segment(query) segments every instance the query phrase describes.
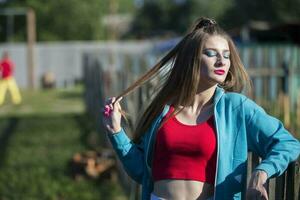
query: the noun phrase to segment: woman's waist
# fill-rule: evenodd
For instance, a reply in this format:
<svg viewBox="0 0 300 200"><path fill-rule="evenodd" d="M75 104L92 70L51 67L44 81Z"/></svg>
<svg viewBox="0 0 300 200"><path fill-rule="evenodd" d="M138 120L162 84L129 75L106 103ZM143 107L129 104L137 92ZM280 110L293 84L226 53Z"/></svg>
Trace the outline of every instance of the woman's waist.
<svg viewBox="0 0 300 200"><path fill-rule="evenodd" d="M200 182L205 182L213 185L214 184L215 176L215 169L216 171L215 165L211 165L211 163L199 162L199 163L177 162L168 162L164 163L153 163L152 172L153 179L154 181L165 180L169 179L172 180L192 180Z"/></svg>
<svg viewBox="0 0 300 200"><path fill-rule="evenodd" d="M165 179L163 180L155 181L154 183L154 187L153 194L154 194L159 197L166 199L181 199L179 200L186 199L190 199L205 200L213 196L214 194L214 186L211 184L204 182L193 180L170 179L169 179Z"/></svg>

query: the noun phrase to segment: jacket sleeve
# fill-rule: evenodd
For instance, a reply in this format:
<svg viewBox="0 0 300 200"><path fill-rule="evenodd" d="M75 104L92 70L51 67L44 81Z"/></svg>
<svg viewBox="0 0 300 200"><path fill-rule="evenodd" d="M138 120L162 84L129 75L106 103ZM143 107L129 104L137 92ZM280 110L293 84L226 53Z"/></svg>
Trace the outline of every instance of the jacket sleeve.
<svg viewBox="0 0 300 200"><path fill-rule="evenodd" d="M125 132L123 128L120 132L113 134L109 134L109 138L112 145L125 170L129 176L137 182L141 184L142 182L144 170L144 155L143 144L143 140L138 144L133 143L129 138Z"/></svg>
<svg viewBox="0 0 300 200"><path fill-rule="evenodd" d="M261 163L256 167L256 170L263 170L268 174L268 178L278 176L282 174L286 169L291 161L297 160L300 150L300 146L299 141L290 134L285 128L280 120L267 114L263 109L252 101L253 100L247 99L246 113L248 120L246 125L247 135L248 149L253 152L260 156L262 159Z"/></svg>

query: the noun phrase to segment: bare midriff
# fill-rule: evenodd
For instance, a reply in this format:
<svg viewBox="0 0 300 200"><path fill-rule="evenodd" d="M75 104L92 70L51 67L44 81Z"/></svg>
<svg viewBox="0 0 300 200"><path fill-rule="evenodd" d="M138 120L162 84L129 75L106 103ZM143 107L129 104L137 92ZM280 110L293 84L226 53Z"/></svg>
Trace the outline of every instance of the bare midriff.
<svg viewBox="0 0 300 200"><path fill-rule="evenodd" d="M161 180L154 182L154 187L153 194L164 200L205 200L213 196L214 194L214 188L211 184L203 182L191 180L190 180L165 179L167 180Z"/></svg>

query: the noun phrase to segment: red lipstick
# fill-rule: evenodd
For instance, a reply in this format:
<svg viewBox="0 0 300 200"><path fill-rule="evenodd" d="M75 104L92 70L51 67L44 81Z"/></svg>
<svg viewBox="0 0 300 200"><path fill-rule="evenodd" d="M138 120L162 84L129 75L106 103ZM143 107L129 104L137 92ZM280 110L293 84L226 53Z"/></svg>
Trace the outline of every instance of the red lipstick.
<svg viewBox="0 0 300 200"><path fill-rule="evenodd" d="M223 70L214 70L215 74L222 75L226 72Z"/></svg>

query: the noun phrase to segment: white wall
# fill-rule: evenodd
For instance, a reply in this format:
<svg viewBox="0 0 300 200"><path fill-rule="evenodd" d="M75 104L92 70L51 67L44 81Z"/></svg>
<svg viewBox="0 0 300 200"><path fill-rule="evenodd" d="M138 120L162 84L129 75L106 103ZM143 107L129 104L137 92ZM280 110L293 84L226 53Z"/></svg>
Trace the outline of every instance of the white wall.
<svg viewBox="0 0 300 200"><path fill-rule="evenodd" d="M110 63L112 58L114 59L115 67L120 67L122 63L118 63L119 59L115 59L121 54L131 53L141 54L149 50L154 46L149 42L123 42L119 43L109 42L57 42L53 43L39 43L35 45L35 84L38 88L40 85L40 80L42 75L47 72L51 72L55 74L57 87L64 87L66 83L69 84L73 84L76 79L82 79L82 73L83 55L86 53L92 53L99 56L104 64ZM27 70L27 47L25 43L7 43L3 44L0 44L0 56L5 49L10 53L12 60L16 63L15 77L19 87L26 88L28 84L27 77L28 79Z"/></svg>

